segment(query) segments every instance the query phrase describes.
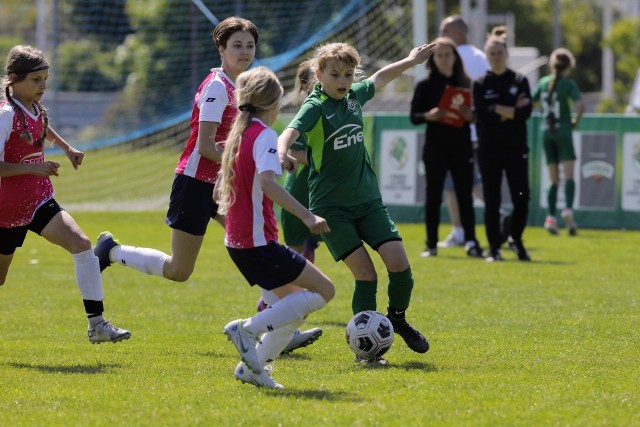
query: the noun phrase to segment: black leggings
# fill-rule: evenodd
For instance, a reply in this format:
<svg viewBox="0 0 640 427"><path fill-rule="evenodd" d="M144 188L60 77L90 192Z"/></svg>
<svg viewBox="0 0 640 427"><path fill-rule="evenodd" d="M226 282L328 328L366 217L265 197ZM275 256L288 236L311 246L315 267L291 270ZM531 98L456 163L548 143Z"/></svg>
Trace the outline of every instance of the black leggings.
<svg viewBox="0 0 640 427"><path fill-rule="evenodd" d="M501 242L500 221L501 189L503 173L506 177L509 188L513 206L511 225L511 237L515 240L521 240L523 232L527 222L529 206L530 193L528 171L528 153L515 151L511 152L503 152L491 150L485 150L481 148L478 153L480 170L482 178L485 207L484 216L487 238L491 249L495 250L500 248Z"/></svg>
<svg viewBox="0 0 640 427"><path fill-rule="evenodd" d="M423 155L426 171L426 189L425 222L427 239L426 244L429 249L437 247L440 218L440 210L445 179L448 170L451 173L460 213L460 219L464 229L465 241L476 241L475 230L475 217L473 207L473 198L472 193L474 169L474 156L471 141L454 141L450 140L433 142L426 141Z"/></svg>

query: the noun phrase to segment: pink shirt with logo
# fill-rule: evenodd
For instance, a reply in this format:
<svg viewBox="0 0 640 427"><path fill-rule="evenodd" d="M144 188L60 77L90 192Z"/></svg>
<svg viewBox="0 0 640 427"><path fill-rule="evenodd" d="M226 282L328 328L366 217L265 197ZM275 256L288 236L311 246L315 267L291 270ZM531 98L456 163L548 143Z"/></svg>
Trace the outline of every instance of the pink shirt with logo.
<svg viewBox="0 0 640 427"><path fill-rule="evenodd" d="M219 164L198 154L198 134L200 121L214 122L218 123L215 139L215 143L223 143L226 139L238 111L235 101L235 85L227 75L220 69L214 68L201 84L195 96L190 125L191 129L190 137L180 158L175 173L189 176L205 182L215 183L220 168Z"/></svg>
<svg viewBox="0 0 640 427"><path fill-rule="evenodd" d="M32 221L35 211L54 195L53 187L50 178L31 174L0 177L0 228L12 228L27 225ZM5 100L0 105L0 161L10 163L44 163L44 149L26 141L20 134L25 131L21 116L15 112L13 105ZM40 139L44 131L44 127L40 111L36 108L38 114L34 115L15 100L13 101L24 111L27 127L32 136L33 141Z"/></svg>
<svg viewBox="0 0 640 427"><path fill-rule="evenodd" d="M259 174L266 171L273 171L278 175L282 174L277 149L277 133L259 120L254 118L252 123L244 133L234 168L235 176L233 184L235 192L235 201L229 208L226 218L225 235L225 243L227 247L243 249L264 246L271 242L278 242L278 232L277 223L273 208L273 201L262 191L259 180Z"/></svg>

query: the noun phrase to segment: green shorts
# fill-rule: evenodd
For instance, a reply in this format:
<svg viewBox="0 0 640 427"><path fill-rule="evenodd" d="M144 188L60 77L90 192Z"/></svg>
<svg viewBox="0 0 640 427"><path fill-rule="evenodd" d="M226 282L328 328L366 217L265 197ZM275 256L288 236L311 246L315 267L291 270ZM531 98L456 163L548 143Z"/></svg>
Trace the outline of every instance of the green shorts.
<svg viewBox="0 0 640 427"><path fill-rule="evenodd" d="M368 203L351 207L336 207L315 209L313 213L326 219L331 231L322 235L323 240L327 246L335 261L343 260L365 243L375 250L388 241L402 240L395 224L390 217L386 208L381 199L378 199Z"/></svg>
<svg viewBox="0 0 640 427"><path fill-rule="evenodd" d="M573 144L572 133L572 128L560 127L555 132L545 131L543 134L543 143L547 165L552 164L557 164L563 161L576 160L576 156Z"/></svg>
<svg viewBox="0 0 640 427"><path fill-rule="evenodd" d="M310 238L314 239L316 243L321 241L321 237L317 235L312 234L307 226L298 218L294 215L283 209L281 213L281 226L283 233L284 241L287 246L303 246L308 239Z"/></svg>

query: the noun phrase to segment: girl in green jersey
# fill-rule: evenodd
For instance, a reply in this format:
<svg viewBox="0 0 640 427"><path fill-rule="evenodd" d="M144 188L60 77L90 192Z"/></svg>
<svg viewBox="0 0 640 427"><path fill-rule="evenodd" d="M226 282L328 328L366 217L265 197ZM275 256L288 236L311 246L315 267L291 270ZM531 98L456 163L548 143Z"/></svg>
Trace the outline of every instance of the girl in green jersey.
<svg viewBox="0 0 640 427"><path fill-rule="evenodd" d="M575 192L574 167L576 158L572 138L572 131L578 124L585 111L585 107L579 90L574 80L568 77L575 65L575 58L568 49L560 48L553 51L550 58L550 64L551 74L542 78L537 85L533 94L533 100L539 102L545 119L542 125L543 140L545 155L551 183L547 191L548 213L544 226L551 234L556 235L560 232L556 217L556 208L559 179L559 164L562 164L565 181L564 189L566 205L561 214L570 235L577 235L577 229L573 216L572 208Z"/></svg>
<svg viewBox="0 0 640 427"><path fill-rule="evenodd" d="M372 260L363 242L379 253L386 267L388 275L388 316L396 331L413 351L424 353L430 348L427 339L406 321L405 312L409 305L414 282L408 258L401 238L382 201L378 183L363 141L362 107L376 92L409 68L425 62L432 52L434 45L424 45L414 48L406 58L386 66L366 79L354 83L361 57L352 46L344 43L333 43L317 48L314 58L314 68L319 82L303 104L299 112L279 138L278 148L281 162L286 170L296 170L296 162L288 153L289 147L303 135L307 136L307 161L309 165L309 194L310 210L326 219L332 232L322 236L334 259L344 261L354 276L355 286L352 302L353 314L366 310L376 310L377 274ZM369 360L357 359L357 362L385 364L384 358Z"/></svg>

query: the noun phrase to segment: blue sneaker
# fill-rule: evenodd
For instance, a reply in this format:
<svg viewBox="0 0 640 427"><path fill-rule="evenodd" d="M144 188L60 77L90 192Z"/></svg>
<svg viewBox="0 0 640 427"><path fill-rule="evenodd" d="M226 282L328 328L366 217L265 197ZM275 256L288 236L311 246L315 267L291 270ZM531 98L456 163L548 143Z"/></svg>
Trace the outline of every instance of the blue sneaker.
<svg viewBox="0 0 640 427"><path fill-rule="evenodd" d="M94 247L94 254L98 257L100 266L100 272L101 272L112 264L110 257L110 253L112 249L121 244L110 232L106 231L100 234L98 238Z"/></svg>

